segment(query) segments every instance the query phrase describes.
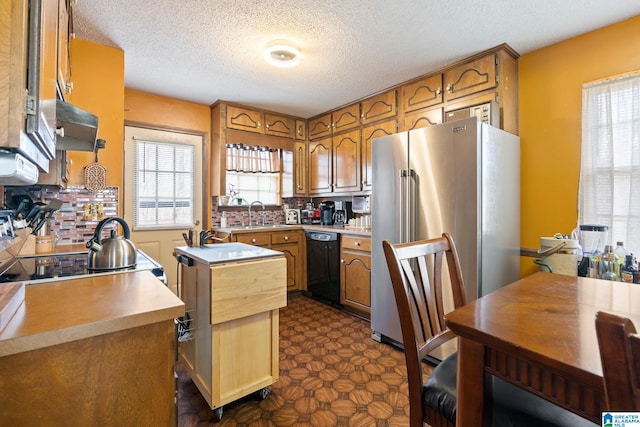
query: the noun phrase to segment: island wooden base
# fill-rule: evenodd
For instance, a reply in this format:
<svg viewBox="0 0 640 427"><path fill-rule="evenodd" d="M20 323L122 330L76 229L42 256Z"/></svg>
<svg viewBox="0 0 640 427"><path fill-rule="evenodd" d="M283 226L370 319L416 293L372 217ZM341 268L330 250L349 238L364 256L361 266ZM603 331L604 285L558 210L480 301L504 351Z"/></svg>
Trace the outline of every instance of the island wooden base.
<svg viewBox="0 0 640 427"><path fill-rule="evenodd" d="M165 426L176 426L176 409L175 398L176 386L174 370L175 360L175 326L173 320L160 322L8 356L0 358L0 419L3 426L57 425L93 426L102 425L122 426L126 425Z"/></svg>

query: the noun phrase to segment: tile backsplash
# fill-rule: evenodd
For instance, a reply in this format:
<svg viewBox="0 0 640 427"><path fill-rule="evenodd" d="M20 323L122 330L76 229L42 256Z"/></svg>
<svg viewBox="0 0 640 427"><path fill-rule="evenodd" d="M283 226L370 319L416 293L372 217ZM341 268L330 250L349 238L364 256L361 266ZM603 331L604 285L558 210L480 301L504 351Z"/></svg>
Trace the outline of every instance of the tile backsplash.
<svg viewBox="0 0 640 427"><path fill-rule="evenodd" d="M5 200L11 194L27 194L35 201L43 200L48 204L51 199L56 198L63 202L61 208L55 212L49 221L50 232L58 237L57 245L84 243L91 238L97 225L102 218L113 216L118 216L119 187L107 187L103 190L95 193L90 192L83 186L69 186L65 189L52 186L35 186L33 187L5 187Z"/></svg>

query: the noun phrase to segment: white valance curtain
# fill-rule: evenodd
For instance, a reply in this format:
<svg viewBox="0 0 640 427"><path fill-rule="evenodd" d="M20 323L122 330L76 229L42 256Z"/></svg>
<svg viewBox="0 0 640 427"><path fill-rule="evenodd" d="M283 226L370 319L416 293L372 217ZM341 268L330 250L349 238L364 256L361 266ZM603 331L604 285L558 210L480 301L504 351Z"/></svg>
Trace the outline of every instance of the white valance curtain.
<svg viewBox="0 0 640 427"><path fill-rule="evenodd" d="M583 85L582 124L582 140L578 219L578 224L597 224L608 225L612 244L618 241L623 241L627 250L638 254L640 250L640 71L629 75Z"/></svg>
<svg viewBox="0 0 640 427"><path fill-rule="evenodd" d="M279 150L267 147L257 146L252 146L240 144L226 144L226 171L249 173L278 173L280 170L280 161Z"/></svg>

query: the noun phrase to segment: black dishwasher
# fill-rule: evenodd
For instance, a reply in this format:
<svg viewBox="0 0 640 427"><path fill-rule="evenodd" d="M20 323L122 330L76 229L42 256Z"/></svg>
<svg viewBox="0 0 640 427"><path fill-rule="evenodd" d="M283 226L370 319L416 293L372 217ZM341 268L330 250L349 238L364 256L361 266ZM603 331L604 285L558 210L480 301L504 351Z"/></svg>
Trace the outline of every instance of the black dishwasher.
<svg viewBox="0 0 640 427"><path fill-rule="evenodd" d="M307 253L307 289L313 298L335 305L340 305L340 254L339 233L330 232L306 231Z"/></svg>

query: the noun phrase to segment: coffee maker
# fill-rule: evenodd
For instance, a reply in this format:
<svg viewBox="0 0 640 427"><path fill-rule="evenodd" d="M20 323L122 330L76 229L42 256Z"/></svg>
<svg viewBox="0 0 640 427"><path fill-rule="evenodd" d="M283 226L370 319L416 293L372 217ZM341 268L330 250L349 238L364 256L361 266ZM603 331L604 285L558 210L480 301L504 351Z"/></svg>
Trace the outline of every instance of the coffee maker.
<svg viewBox="0 0 640 427"><path fill-rule="evenodd" d="M332 201L327 201L319 203L320 215L320 225L332 225L334 217L335 209L335 203Z"/></svg>
<svg viewBox="0 0 640 427"><path fill-rule="evenodd" d="M333 224L336 226L342 226L347 223L349 218L348 215L347 210L342 207L345 202L339 201L335 201L335 212L333 216Z"/></svg>

